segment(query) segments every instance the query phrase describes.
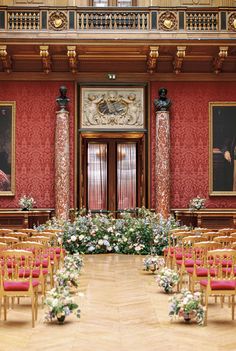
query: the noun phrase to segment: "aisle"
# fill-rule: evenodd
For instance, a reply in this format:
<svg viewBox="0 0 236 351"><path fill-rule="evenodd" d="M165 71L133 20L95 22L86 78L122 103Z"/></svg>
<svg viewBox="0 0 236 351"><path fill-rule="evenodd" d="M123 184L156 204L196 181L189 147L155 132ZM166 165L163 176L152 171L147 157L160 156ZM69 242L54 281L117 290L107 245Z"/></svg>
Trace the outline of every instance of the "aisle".
<svg viewBox="0 0 236 351"><path fill-rule="evenodd" d="M84 293L84 297L79 299L81 310L81 319L77 320L75 316L70 316L64 325L50 324L43 324L43 309L39 309L39 320L33 330L31 326L31 317L29 307L17 307L9 312L7 323L0 321L0 351L109 351L200 351L221 351L236 351L236 338L235 334L236 322L231 322L230 309L210 306L208 327L199 327L193 323L185 324L182 320L170 323L168 315L168 302L169 296L161 293L155 281L153 276L142 271L142 256L110 255L102 255L84 256L85 266L82 273L80 291Z"/></svg>

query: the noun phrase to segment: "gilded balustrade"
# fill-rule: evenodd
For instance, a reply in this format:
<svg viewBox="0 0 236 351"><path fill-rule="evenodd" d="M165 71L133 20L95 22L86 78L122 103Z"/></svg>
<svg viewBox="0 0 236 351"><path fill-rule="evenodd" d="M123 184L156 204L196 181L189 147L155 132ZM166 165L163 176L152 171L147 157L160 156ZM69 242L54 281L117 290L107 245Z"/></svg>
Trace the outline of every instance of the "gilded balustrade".
<svg viewBox="0 0 236 351"><path fill-rule="evenodd" d="M125 31L130 30L141 31L164 32L174 32L178 31L190 33L199 32L236 32L236 13L235 8L229 8L225 9L215 8L208 9L202 8L172 8L174 9L149 7L143 8L138 7L126 8L96 8L91 7L71 9L66 7L58 10L53 8L15 9L4 7L0 7L0 30L6 30L14 32L19 31L62 31L77 32L94 30L99 31Z"/></svg>

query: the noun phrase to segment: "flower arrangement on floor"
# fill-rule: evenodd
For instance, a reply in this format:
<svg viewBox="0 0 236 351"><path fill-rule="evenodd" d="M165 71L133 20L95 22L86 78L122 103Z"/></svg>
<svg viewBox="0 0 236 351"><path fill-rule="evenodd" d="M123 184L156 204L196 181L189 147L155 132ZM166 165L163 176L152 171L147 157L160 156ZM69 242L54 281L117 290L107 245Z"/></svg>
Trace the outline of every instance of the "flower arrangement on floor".
<svg viewBox="0 0 236 351"><path fill-rule="evenodd" d="M203 209L201 208L205 208L205 204L206 200L205 198L201 198L198 194L198 196L190 200L189 205L189 209L193 211Z"/></svg>
<svg viewBox="0 0 236 351"><path fill-rule="evenodd" d="M52 321L53 318L57 318L60 322L64 322L65 317L72 313L74 311L76 311L77 317L80 317L80 310L78 309L78 305L74 302L74 298L71 297L70 293L75 292L74 289L78 287L79 283L79 275L81 268L83 264L83 260L78 253L73 255L66 255L64 262L64 267L57 271L54 276L54 280L55 288L51 289L46 295L45 304L48 308L45 317L45 321Z"/></svg>
<svg viewBox="0 0 236 351"><path fill-rule="evenodd" d="M35 204L36 206L36 203L33 197L28 196L24 195L20 198L19 202L19 206L20 206L22 210L28 210L32 209Z"/></svg>
<svg viewBox="0 0 236 351"><path fill-rule="evenodd" d="M176 295L176 293L170 300L171 303L170 306L169 316L171 316L171 318L178 316L179 317L183 317L186 321L190 321L191 319L195 319L199 325L204 325L205 309L201 303L201 294L200 292L196 292L192 294L189 290L183 290L182 289L181 294Z"/></svg>
<svg viewBox="0 0 236 351"><path fill-rule="evenodd" d="M158 270L165 265L165 261L164 261L163 257L155 256L148 256L143 259L144 270L148 271L152 271L153 273Z"/></svg>
<svg viewBox="0 0 236 351"><path fill-rule="evenodd" d="M133 212L125 211L121 214L121 218L116 219L110 215L99 214L93 215L91 213L85 214L80 212L76 216L74 222L53 219L44 225L37 228L39 230L45 230L48 228L58 228L62 229L63 233L59 239L68 253L72 254L77 253L108 253L112 252L128 254L159 255L163 254L163 250L168 244L168 234L171 229L178 227L179 223L175 221L173 217L165 219L159 214L157 214L145 208L137 208L135 217Z"/></svg>
<svg viewBox="0 0 236 351"><path fill-rule="evenodd" d="M157 277L156 279L159 286L163 289L165 293L171 293L179 281L179 275L177 272L166 267L164 267L158 272Z"/></svg>
<svg viewBox="0 0 236 351"><path fill-rule="evenodd" d="M74 269L78 274L83 266L83 260L80 255L79 253L72 254L74 255L67 254L64 259L64 267L65 267L70 270Z"/></svg>
<svg viewBox="0 0 236 351"><path fill-rule="evenodd" d="M47 306L48 310L45 315L45 319L44 317L45 322L50 322L55 318L57 318L59 322L64 322L65 317L70 315L71 313L75 313L78 318L80 317L80 311L77 304L74 302L74 298L70 295L68 287L58 286L57 287L52 289L48 292L44 303Z"/></svg>

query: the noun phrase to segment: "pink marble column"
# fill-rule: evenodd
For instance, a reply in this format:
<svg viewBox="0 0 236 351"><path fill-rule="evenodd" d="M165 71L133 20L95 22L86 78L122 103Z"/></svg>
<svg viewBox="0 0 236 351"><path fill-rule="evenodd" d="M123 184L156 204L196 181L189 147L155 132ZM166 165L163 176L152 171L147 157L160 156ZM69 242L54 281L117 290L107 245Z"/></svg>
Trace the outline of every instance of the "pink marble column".
<svg viewBox="0 0 236 351"><path fill-rule="evenodd" d="M64 109L57 112L56 126L55 143L55 210L57 218L65 219L69 219L70 197L70 171L69 138L69 112Z"/></svg>
<svg viewBox="0 0 236 351"><path fill-rule="evenodd" d="M157 111L156 114L156 161L155 168L156 190L156 212L161 213L165 219L170 215L170 161L170 130L169 115L169 111Z"/></svg>

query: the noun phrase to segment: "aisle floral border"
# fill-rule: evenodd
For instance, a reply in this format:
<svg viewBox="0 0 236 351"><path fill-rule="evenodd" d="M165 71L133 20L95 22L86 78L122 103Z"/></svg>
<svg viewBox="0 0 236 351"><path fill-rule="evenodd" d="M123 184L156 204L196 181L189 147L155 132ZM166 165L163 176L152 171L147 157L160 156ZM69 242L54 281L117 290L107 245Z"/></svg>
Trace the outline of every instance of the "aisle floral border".
<svg viewBox="0 0 236 351"><path fill-rule="evenodd" d="M130 211L125 211L121 213L120 218L116 219L111 215L85 213L81 211L77 214L73 222L69 221L58 220L54 218L45 224L38 227L37 230L44 230L48 228L60 228L62 233L59 239L66 251L71 254L78 253L90 254L99 253L111 253L136 254L154 254L161 255L164 248L168 246L168 234L170 230L178 227L179 225L172 216L166 219L159 214L142 207L136 209L135 214Z"/></svg>

